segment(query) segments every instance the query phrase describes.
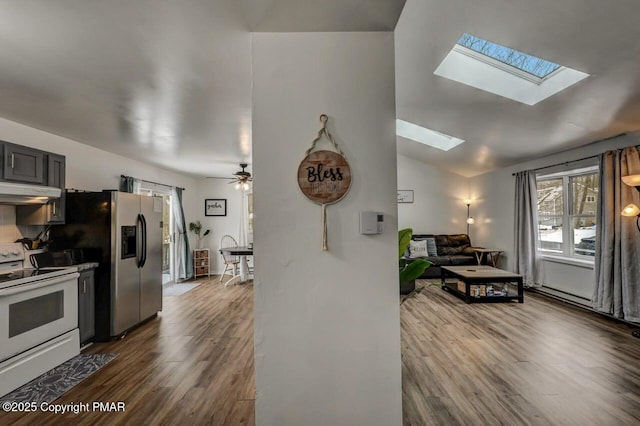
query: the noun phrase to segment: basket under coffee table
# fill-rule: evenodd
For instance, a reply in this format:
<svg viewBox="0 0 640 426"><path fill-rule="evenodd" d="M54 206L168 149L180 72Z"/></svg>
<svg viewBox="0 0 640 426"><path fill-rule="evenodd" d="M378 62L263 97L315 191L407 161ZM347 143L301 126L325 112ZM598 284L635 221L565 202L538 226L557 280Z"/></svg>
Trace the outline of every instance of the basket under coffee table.
<svg viewBox="0 0 640 426"><path fill-rule="evenodd" d="M442 288L463 299L468 303L485 302L501 302L517 300L520 304L524 302L523 280L522 276L517 274L506 271L489 266L481 265L477 266L441 266L441 272ZM498 291L506 287L507 291L506 294L500 294L490 295L486 293L489 286L495 287Z"/></svg>

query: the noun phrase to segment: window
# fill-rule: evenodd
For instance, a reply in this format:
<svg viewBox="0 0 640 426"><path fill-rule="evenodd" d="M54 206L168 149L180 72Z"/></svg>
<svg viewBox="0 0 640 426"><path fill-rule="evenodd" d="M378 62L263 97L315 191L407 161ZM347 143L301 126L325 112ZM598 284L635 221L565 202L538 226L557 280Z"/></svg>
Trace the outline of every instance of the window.
<svg viewBox="0 0 640 426"><path fill-rule="evenodd" d="M414 124L400 119L396 119L396 135L439 149L445 151L449 150L460 144L465 142L464 140L419 126Z"/></svg>
<svg viewBox="0 0 640 426"><path fill-rule="evenodd" d="M541 251L548 254L569 257L592 259L595 255L596 220L598 185L599 180L597 167L590 167L544 176L539 176L537 182L538 227Z"/></svg>
<svg viewBox="0 0 640 426"><path fill-rule="evenodd" d="M533 105L573 85L589 76L588 74L556 63L482 38L468 33L463 33L439 66L435 69L434 74L457 82L529 105Z"/></svg>
<svg viewBox="0 0 640 426"><path fill-rule="evenodd" d="M552 73L560 68L560 65L492 42L466 33L464 33L457 42L458 45L466 47L476 52L487 56L496 60L542 79L548 76Z"/></svg>

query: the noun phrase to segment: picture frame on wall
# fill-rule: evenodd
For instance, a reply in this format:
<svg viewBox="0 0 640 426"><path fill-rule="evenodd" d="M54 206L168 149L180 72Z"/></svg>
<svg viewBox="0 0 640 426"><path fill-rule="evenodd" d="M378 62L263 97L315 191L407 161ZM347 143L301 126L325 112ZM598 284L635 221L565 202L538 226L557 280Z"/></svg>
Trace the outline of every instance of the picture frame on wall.
<svg viewBox="0 0 640 426"><path fill-rule="evenodd" d="M205 199L205 216L226 216L227 213L226 208L227 203L227 199Z"/></svg>
<svg viewBox="0 0 640 426"><path fill-rule="evenodd" d="M414 201L414 191L412 190L397 190L397 203L413 203Z"/></svg>

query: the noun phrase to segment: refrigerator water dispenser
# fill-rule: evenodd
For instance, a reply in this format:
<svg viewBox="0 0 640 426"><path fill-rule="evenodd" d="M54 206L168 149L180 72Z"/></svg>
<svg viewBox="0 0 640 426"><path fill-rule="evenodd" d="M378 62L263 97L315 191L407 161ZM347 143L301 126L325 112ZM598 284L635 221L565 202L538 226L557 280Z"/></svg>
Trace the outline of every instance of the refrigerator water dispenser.
<svg viewBox="0 0 640 426"><path fill-rule="evenodd" d="M121 226L121 246L121 258L124 259L129 258L136 257L136 249L137 245L136 240L136 226Z"/></svg>

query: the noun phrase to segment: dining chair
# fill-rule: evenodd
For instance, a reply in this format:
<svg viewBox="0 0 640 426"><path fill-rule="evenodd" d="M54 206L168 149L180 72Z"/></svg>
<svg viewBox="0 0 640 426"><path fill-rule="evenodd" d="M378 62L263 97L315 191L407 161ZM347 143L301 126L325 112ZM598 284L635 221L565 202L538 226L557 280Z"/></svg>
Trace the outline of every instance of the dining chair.
<svg viewBox="0 0 640 426"><path fill-rule="evenodd" d="M221 253L223 260L224 265L224 269L220 277L219 281L221 282L227 270L231 267L233 268L233 275L237 275L238 266L240 262L240 257L238 256ZM225 248L238 247L238 243L232 236L228 235L224 235L221 239L220 244L220 249Z"/></svg>

